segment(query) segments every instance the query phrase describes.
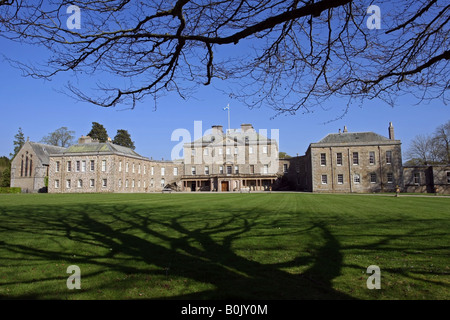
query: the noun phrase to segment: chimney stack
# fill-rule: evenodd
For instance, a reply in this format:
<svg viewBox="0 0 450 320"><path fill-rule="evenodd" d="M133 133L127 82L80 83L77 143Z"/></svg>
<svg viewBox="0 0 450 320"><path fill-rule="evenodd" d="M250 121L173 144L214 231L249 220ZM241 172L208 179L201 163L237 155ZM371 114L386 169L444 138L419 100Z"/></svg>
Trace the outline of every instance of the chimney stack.
<svg viewBox="0 0 450 320"><path fill-rule="evenodd" d="M215 135L218 135L222 136L223 134L223 126L221 125L213 125L212 128L212 133L215 137Z"/></svg>
<svg viewBox="0 0 450 320"><path fill-rule="evenodd" d="M343 132L346 133L348 132L347 128L345 125L344 128Z"/></svg>
<svg viewBox="0 0 450 320"><path fill-rule="evenodd" d="M92 143L93 141L93 139L89 136L81 136L78 140L78 144Z"/></svg>
<svg viewBox="0 0 450 320"><path fill-rule="evenodd" d="M250 124L241 124L241 131L244 132L248 130L254 129L252 128L254 127Z"/></svg>
<svg viewBox="0 0 450 320"><path fill-rule="evenodd" d="M389 122L388 133L389 131L389 139L391 140L395 140L394 133L394 128L392 122Z"/></svg>

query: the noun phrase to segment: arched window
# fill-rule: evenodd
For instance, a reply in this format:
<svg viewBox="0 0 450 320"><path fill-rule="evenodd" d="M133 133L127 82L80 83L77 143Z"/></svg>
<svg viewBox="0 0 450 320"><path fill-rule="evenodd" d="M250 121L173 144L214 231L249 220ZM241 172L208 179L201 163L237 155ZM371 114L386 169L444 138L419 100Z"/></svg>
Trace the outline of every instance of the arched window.
<svg viewBox="0 0 450 320"><path fill-rule="evenodd" d="M23 156L22 154L21 167L20 172L20 176L23 177L23 173L24 165Z"/></svg>
<svg viewBox="0 0 450 320"><path fill-rule="evenodd" d="M33 161L34 160L30 159L30 163L29 174L30 178L32 175L32 169Z"/></svg>
<svg viewBox="0 0 450 320"><path fill-rule="evenodd" d="M26 156L25 167L25 176L27 176L28 172L28 156Z"/></svg>

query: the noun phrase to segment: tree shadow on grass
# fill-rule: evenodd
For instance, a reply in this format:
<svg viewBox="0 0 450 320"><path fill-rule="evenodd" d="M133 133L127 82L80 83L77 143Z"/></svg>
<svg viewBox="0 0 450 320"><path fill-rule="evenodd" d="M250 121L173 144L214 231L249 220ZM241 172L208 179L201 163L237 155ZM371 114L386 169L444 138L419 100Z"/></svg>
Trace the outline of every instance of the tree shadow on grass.
<svg viewBox="0 0 450 320"><path fill-rule="evenodd" d="M264 239L272 237L275 242L280 233L274 232L271 236L270 225L277 223L276 219L264 219L263 215L270 216L270 212L239 211L220 214L203 214L180 209L176 212L167 207L137 207L117 205L85 205L74 207L63 207L49 206L35 210L18 206L7 209L0 209L1 217L10 222L0 226L0 235L3 259L0 268L7 264L19 267L26 261L30 263L52 263L66 261L76 265L93 266L100 270L82 277L84 284L103 272L116 271L126 274L160 276L164 274L203 284L209 289L172 295L160 295L162 299L351 299L351 296L333 289L331 280L340 275L342 264L342 254L339 242L323 222L314 222L301 232L314 232L320 236L323 244L314 248L314 254L300 254L292 260L273 263L264 263L238 253L234 246L238 241L245 247L247 239L252 238L251 247L258 250L258 230L264 230ZM52 245L39 247L8 241L8 234L12 235L19 232L26 238L51 238ZM58 292L28 293L15 297L33 299L42 296L57 296ZM28 280L1 279L0 286L24 285ZM303 267L306 271L299 273L289 272L285 269ZM265 242L260 249L269 251L273 249ZM96 290L103 289L90 286L94 300ZM44 282L56 278L50 277L36 280ZM83 247L83 252L76 248Z"/></svg>

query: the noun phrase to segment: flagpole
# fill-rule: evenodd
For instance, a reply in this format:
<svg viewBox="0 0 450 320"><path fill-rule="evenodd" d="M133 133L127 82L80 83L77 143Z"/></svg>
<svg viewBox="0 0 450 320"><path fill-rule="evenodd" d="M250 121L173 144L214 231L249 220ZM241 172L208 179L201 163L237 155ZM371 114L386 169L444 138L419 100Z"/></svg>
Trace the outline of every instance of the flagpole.
<svg viewBox="0 0 450 320"><path fill-rule="evenodd" d="M230 127L230 109L228 104L228 126L229 132L231 128Z"/></svg>

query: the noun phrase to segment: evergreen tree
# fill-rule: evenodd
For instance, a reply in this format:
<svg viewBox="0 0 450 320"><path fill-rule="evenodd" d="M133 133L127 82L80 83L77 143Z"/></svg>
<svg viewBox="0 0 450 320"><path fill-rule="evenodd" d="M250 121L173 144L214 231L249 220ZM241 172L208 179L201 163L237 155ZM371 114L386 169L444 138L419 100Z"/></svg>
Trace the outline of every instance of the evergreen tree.
<svg viewBox="0 0 450 320"><path fill-rule="evenodd" d="M11 177L10 173L10 169L9 167L5 169L4 169L2 173L2 175L0 181L0 187L10 187L10 181Z"/></svg>
<svg viewBox="0 0 450 320"><path fill-rule="evenodd" d="M23 132L21 128L20 127L18 133L14 136L15 140L13 141L14 147L14 153L10 154L12 160L15 157L25 143L25 140Z"/></svg>
<svg viewBox="0 0 450 320"><path fill-rule="evenodd" d="M96 122L92 122L92 127L91 131L86 135L92 138L92 139L96 139L100 142L106 142L108 139L108 135L106 130L103 125L100 124Z"/></svg>
<svg viewBox="0 0 450 320"><path fill-rule="evenodd" d="M113 143L118 145L130 148L134 150L135 148L134 142L131 139L131 137L127 130L120 129L116 131L118 132L117 133L113 140Z"/></svg>

